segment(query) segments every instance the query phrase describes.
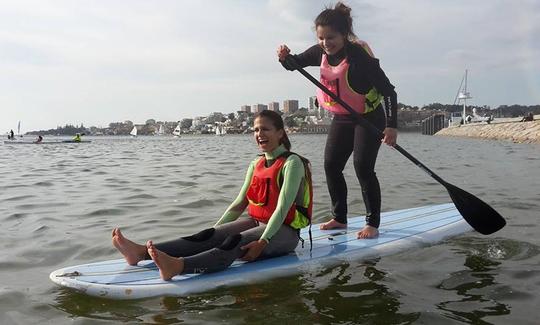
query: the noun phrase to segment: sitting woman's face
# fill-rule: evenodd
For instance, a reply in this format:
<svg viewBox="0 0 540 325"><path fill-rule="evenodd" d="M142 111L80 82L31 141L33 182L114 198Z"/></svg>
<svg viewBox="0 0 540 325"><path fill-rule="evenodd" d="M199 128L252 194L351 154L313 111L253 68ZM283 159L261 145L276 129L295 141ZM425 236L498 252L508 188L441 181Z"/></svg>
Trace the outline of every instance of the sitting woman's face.
<svg viewBox="0 0 540 325"><path fill-rule="evenodd" d="M274 125L271 120L265 117L257 117L254 122L254 134L255 140L259 148L264 152L271 152L277 148L280 144L284 133L284 129L277 129Z"/></svg>

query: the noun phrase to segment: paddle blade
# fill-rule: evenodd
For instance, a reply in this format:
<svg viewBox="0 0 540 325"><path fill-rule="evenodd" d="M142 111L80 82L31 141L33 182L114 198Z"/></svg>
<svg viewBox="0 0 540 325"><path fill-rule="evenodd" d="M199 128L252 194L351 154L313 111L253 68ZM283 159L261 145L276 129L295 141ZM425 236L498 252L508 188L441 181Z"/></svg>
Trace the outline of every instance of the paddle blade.
<svg viewBox="0 0 540 325"><path fill-rule="evenodd" d="M496 211L490 206L475 196L451 184L445 182L443 185L445 186L456 207L465 220L477 231L482 234L487 235L491 234L503 228L506 224L505 219Z"/></svg>

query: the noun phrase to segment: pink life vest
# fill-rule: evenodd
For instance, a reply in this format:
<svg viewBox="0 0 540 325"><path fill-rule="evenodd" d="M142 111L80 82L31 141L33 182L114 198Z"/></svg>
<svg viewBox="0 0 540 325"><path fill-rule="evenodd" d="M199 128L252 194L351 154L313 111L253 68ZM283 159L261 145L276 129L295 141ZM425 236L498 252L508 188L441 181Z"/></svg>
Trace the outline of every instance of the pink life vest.
<svg viewBox="0 0 540 325"><path fill-rule="evenodd" d="M350 86L348 82L348 70L350 65L345 57L338 66L331 66L328 62L326 53L322 55L320 70L320 82L328 89L339 97L356 111L361 114L365 112L365 96L354 91ZM317 99L319 104L325 109L335 114L349 114L348 111L335 101L328 95L318 88L317 91Z"/></svg>

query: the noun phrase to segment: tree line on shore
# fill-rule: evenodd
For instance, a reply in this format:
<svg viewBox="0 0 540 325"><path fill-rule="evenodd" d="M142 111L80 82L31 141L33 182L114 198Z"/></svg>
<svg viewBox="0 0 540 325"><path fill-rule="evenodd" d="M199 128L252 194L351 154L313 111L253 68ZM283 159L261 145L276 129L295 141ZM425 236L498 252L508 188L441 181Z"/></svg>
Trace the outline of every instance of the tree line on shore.
<svg viewBox="0 0 540 325"><path fill-rule="evenodd" d="M475 107L479 114L490 115L496 118L509 117L518 117L527 115L529 113L535 114L540 114L540 105L515 105L501 105L493 109L488 106L478 106L468 105L466 109L470 110ZM421 115L428 115L432 112L444 112L448 113L459 112L463 111L463 106L459 105L434 103L422 107L407 105L399 102L398 107L398 121L402 122L412 122L412 119L418 118L418 114L410 114L413 112L425 112ZM95 133L99 128L94 127L86 128L82 123L79 125L68 124L52 129L26 132L27 134L34 135L70 135L87 133ZM120 122L114 122L110 125L122 126L122 130L121 134L128 134L134 124L126 125ZM284 116L285 120L290 124L294 122L293 116ZM234 112L227 115L229 119L234 118ZM185 119L180 121L183 128L185 123L181 123L192 119ZM307 113L307 109L303 109L300 113ZM172 123L175 125L179 122L164 122L168 124ZM150 132L143 132L139 134L148 133Z"/></svg>

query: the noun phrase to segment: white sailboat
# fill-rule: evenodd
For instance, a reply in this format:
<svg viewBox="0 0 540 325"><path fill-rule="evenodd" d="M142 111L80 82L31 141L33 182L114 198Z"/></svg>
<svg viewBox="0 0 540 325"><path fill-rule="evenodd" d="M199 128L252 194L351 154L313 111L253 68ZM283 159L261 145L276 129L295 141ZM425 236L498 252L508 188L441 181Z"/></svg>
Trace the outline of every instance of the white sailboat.
<svg viewBox="0 0 540 325"><path fill-rule="evenodd" d="M224 136L226 133L226 131L223 125L222 124L218 124L217 126L216 124L215 130L215 134L218 136Z"/></svg>
<svg viewBox="0 0 540 325"><path fill-rule="evenodd" d="M467 89L468 74L468 70L466 69L456 96L454 101L454 105L459 104L461 101L463 104L463 109L462 113L454 113L451 115L450 122L451 125L456 125L462 123L466 124L474 122L484 122L490 123L492 119L491 115L482 117L483 116L478 115L475 108L472 109L472 114L467 114L466 103L468 99L472 99L472 97Z"/></svg>
<svg viewBox="0 0 540 325"><path fill-rule="evenodd" d="M173 132L173 135L177 137L180 137L181 135L181 126L179 122Z"/></svg>
<svg viewBox="0 0 540 325"><path fill-rule="evenodd" d="M164 128L163 124L161 124L158 131L158 135L161 136L165 134Z"/></svg>
<svg viewBox="0 0 540 325"><path fill-rule="evenodd" d="M137 137L137 131L138 133L136 126L134 126L130 133L131 136L133 137Z"/></svg>

